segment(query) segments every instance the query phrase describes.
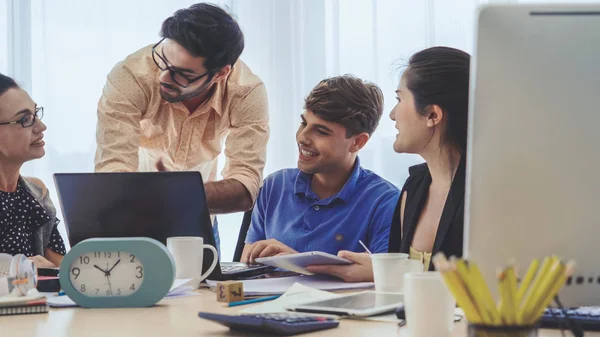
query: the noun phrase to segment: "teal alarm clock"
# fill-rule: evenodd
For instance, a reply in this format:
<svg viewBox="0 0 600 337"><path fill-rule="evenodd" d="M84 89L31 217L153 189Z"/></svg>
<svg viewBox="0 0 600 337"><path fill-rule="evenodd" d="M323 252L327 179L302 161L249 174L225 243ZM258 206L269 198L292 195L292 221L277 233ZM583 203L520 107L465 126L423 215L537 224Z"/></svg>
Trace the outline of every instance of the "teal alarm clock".
<svg viewBox="0 0 600 337"><path fill-rule="evenodd" d="M143 307L152 306L166 295L170 289L175 279L175 264L171 254L162 243L154 239L142 237L138 238L95 238L82 241L73 247L65 256L61 264L59 273L60 283L63 290L74 302L82 307L95 308L110 308Z"/></svg>

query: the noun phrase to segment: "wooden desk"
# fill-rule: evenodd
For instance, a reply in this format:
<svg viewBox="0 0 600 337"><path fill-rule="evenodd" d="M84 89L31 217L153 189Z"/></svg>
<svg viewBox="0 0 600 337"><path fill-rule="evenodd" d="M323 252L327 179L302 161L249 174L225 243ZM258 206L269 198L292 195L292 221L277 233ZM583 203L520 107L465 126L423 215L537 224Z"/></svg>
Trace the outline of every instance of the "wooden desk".
<svg viewBox="0 0 600 337"><path fill-rule="evenodd" d="M226 327L201 319L196 315L200 311L207 311L232 314L248 306L229 308L216 301L214 293L207 290L198 290L199 296L165 299L153 308L129 309L113 309L51 308L49 314L6 316L0 316L0 335L8 337L68 337L76 337L80 336L91 337L135 336L146 337L152 336L169 337L236 336L259 336L255 334L239 332L232 332ZM381 337L388 336L393 337L398 336L397 324L349 320L343 319L338 328L307 334L306 336L350 337L355 336ZM466 336L466 324L462 322L457 324L451 337L459 337ZM540 337L560 337L560 331L540 331ZM403 327L400 331L400 336L410 337ZM587 333L586 336L600 337L600 334Z"/></svg>

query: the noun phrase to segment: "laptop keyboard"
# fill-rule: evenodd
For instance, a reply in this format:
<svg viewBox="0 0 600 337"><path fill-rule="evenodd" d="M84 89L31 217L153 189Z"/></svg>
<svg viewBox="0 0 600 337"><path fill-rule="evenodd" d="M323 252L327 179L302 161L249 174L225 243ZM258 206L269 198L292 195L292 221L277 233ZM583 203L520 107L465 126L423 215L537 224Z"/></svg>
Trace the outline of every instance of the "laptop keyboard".
<svg viewBox="0 0 600 337"><path fill-rule="evenodd" d="M259 264L247 264L239 263L241 264L227 265L222 265L220 270L224 273L229 273L246 270L259 267L263 267L263 265Z"/></svg>
<svg viewBox="0 0 600 337"><path fill-rule="evenodd" d="M596 306L591 307L585 307L571 308L566 310L566 314L568 315L572 322L579 325L583 330L600 331L600 307ZM541 318L540 322L541 328L548 328L553 329L562 328L566 328L566 324L565 320L566 316L564 312L560 309L552 308L547 308Z"/></svg>

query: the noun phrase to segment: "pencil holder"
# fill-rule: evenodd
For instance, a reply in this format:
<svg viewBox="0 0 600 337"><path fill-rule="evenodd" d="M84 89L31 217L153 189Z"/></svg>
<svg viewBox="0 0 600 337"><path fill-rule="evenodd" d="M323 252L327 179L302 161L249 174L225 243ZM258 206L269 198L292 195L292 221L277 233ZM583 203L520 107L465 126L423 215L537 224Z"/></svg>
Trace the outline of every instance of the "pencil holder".
<svg viewBox="0 0 600 337"><path fill-rule="evenodd" d="M468 336L471 337L538 337L538 328L535 326L489 326L485 325L469 324L468 331Z"/></svg>

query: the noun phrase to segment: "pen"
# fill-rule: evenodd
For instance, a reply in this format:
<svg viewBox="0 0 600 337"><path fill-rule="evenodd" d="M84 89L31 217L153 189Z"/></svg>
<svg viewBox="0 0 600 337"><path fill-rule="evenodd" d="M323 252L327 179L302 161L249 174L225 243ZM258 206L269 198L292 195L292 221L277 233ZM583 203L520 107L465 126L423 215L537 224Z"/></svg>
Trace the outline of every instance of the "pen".
<svg viewBox="0 0 600 337"><path fill-rule="evenodd" d="M64 296L65 294L65 292L63 291L59 291L57 295L58 296Z"/></svg>
<svg viewBox="0 0 600 337"><path fill-rule="evenodd" d="M369 255L372 255L371 251L367 248L365 244L360 240L359 241L359 242L363 247Z"/></svg>
<svg viewBox="0 0 600 337"><path fill-rule="evenodd" d="M282 295L276 295L274 296L270 296L252 299L235 302L232 302L228 303L228 307L238 306L248 304L255 303L272 300L276 299Z"/></svg>

